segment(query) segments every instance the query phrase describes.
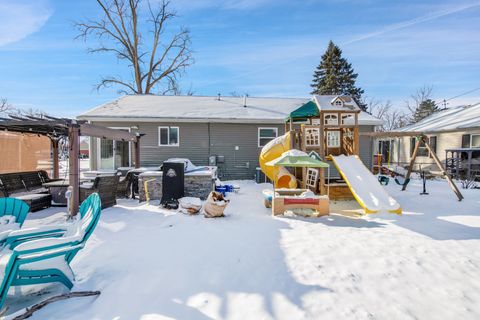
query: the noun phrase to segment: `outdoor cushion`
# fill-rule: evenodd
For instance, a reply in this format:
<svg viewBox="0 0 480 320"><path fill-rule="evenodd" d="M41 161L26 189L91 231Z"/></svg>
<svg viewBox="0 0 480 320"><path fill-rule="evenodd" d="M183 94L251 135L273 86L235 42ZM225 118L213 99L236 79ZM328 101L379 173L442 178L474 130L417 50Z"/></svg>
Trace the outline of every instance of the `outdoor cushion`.
<svg viewBox="0 0 480 320"><path fill-rule="evenodd" d="M36 200L51 196L48 194L28 194L18 195L18 197L15 193L15 195L12 195L12 197L22 200L26 201L27 200Z"/></svg>

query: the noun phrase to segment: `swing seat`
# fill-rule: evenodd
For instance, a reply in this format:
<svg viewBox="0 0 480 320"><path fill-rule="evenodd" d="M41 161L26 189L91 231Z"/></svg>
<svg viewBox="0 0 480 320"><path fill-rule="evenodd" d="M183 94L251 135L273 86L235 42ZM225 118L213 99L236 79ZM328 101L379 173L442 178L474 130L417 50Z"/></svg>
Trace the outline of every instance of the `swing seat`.
<svg viewBox="0 0 480 320"><path fill-rule="evenodd" d="M380 176L379 175L378 180L381 185L386 185L384 186L388 185L389 181L389 177L385 176Z"/></svg>
<svg viewBox="0 0 480 320"><path fill-rule="evenodd" d="M397 184L401 186L405 186L409 184L410 180L411 179L405 179L403 183L399 181L401 180L398 179L398 177L394 177L396 178L394 179Z"/></svg>

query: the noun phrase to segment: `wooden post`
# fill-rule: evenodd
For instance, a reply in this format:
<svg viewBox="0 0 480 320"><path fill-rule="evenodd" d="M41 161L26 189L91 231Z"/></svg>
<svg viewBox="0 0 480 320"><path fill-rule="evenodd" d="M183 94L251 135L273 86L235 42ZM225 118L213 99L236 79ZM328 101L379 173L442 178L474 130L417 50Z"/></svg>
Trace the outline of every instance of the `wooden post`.
<svg viewBox="0 0 480 320"><path fill-rule="evenodd" d="M79 183L80 185L79 176L79 128L77 124L72 124L69 128L69 184L72 188L70 212L69 212L71 216L75 216L78 212L79 208Z"/></svg>
<svg viewBox="0 0 480 320"><path fill-rule="evenodd" d="M430 153L430 154L436 163L437 165L441 170L442 174L447 180L450 186L456 195L459 201L460 201L464 198L460 191L449 175L447 173L445 169L440 160L434 151L430 146L425 136L422 136L421 140L424 142L426 147Z"/></svg>
<svg viewBox="0 0 480 320"><path fill-rule="evenodd" d="M320 195L326 195L325 184L325 168L319 168L320 177L319 180L319 187Z"/></svg>
<svg viewBox="0 0 480 320"><path fill-rule="evenodd" d="M359 155L360 144L359 139L359 130L358 117L358 113L355 113L354 119L355 119L354 135L353 139L354 149L353 147L354 153L355 155Z"/></svg>
<svg viewBox="0 0 480 320"><path fill-rule="evenodd" d="M324 122L324 116L323 112L320 112L319 119L320 117L319 134L320 145L319 150L319 154L322 159L322 161L325 161L325 134L324 129L325 131Z"/></svg>
<svg viewBox="0 0 480 320"><path fill-rule="evenodd" d="M58 139L54 138L52 138L51 141L52 147L53 173L53 177L54 179L58 179L59 177L59 156L58 147L59 143Z"/></svg>
<svg viewBox="0 0 480 320"><path fill-rule="evenodd" d="M140 136L138 136L137 135L136 140L134 143L134 150L135 164L135 168L140 168Z"/></svg>
<svg viewBox="0 0 480 320"><path fill-rule="evenodd" d="M406 177L405 178L405 182L402 187L402 191L405 191L407 186L407 183L406 183L410 178L417 155L419 149L421 144L422 140L421 138L417 138L417 139L413 154L412 154Z"/></svg>

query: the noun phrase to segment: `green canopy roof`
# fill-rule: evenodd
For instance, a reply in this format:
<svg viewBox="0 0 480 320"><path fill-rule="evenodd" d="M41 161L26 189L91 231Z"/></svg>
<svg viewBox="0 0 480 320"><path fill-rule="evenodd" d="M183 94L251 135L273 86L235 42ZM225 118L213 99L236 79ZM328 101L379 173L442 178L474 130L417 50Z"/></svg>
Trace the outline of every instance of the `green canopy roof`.
<svg viewBox="0 0 480 320"><path fill-rule="evenodd" d="M330 165L307 155L303 156L286 155L267 163L267 165L272 166L297 167L320 168L328 168Z"/></svg>
<svg viewBox="0 0 480 320"><path fill-rule="evenodd" d="M319 111L317 106L315 102L311 101L309 101L297 109L290 113L291 114L287 117L286 121L290 121L288 120L292 119L292 121L296 121L306 120L307 118L314 117L319 117Z"/></svg>

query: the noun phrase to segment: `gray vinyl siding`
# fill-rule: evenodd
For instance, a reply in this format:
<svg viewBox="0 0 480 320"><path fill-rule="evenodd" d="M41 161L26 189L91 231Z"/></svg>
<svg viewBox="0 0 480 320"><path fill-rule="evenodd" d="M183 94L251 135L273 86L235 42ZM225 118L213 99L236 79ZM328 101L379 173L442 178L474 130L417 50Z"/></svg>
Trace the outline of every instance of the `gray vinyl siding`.
<svg viewBox="0 0 480 320"><path fill-rule="evenodd" d="M188 158L197 166L208 165L209 155L224 156L224 163L218 163L218 170L220 179L254 179L255 171L258 166L258 158L261 148L258 147L258 128L263 127L278 128L278 135L283 135L285 126L276 124L246 124L192 123L147 123L129 124L118 122L95 122L94 124L110 127L122 127L137 126L139 130L133 130L146 134L141 139L140 147L141 161L141 166L159 166L164 161L170 158ZM158 127L171 126L179 127L179 146L159 146ZM92 168L96 169L97 150L96 139L92 139L91 148L92 152L91 163ZM133 160L133 146L131 150ZM234 150L237 145L239 150Z"/></svg>
<svg viewBox="0 0 480 320"><path fill-rule="evenodd" d="M166 160L170 158L189 158L194 164L199 166L208 165L209 155L224 156L224 163L217 163L219 176L223 180L248 179L254 179L256 169L259 165L258 158L261 149L258 145L258 128L278 128L278 135L284 134L284 124L246 124L224 123L175 123L153 122L149 123L107 122L95 122L94 124L110 127L127 127L136 126L139 130L131 130L146 134L141 139L140 148L141 166L159 166ZM179 146L159 146L158 126L172 126L179 127ZM360 157L370 170L372 159L372 144L370 138L360 136ZM97 148L96 143L97 139L92 139L91 150L91 168L96 170ZM360 132L373 131L373 126L360 126ZM333 165L330 172L332 177L339 176ZM131 160L134 158L132 145L131 150ZM234 150L237 145L239 150Z"/></svg>
<svg viewBox="0 0 480 320"><path fill-rule="evenodd" d="M259 165L258 160L261 149L258 145L258 128L262 127L274 128L278 128L278 135L282 135L284 131L283 125L271 124L227 124L211 123L211 154L218 156L225 156L225 164L218 164L219 174L224 179L254 179L256 169ZM239 150L234 150L237 145Z"/></svg>

